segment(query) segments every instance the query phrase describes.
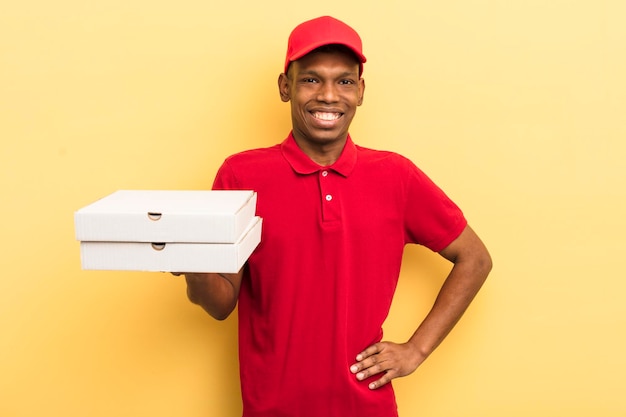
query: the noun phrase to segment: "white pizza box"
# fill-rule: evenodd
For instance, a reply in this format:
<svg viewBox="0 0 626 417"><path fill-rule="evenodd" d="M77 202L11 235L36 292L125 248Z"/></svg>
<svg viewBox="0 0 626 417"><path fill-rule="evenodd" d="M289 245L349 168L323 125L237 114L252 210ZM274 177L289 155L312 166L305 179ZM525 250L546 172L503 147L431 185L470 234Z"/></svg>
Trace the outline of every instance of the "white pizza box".
<svg viewBox="0 0 626 417"><path fill-rule="evenodd" d="M116 242L123 241L136 242L233 243L237 241L255 215L257 196L254 191L227 190L182 191L151 190L120 190L76 211L74 215L76 239L80 241L105 241Z"/></svg>
<svg viewBox="0 0 626 417"><path fill-rule="evenodd" d="M254 217L238 241L233 243L189 243L167 242L102 242L80 241L81 265L84 270L114 270L137 271L234 273L239 271L260 242L262 226L262 218Z"/></svg>

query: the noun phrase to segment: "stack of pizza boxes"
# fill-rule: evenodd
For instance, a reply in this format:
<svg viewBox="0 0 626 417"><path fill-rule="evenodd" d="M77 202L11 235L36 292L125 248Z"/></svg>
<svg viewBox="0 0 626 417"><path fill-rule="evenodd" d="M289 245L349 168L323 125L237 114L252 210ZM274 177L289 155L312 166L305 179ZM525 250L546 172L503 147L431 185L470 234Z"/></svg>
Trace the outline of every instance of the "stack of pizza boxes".
<svg viewBox="0 0 626 417"><path fill-rule="evenodd" d="M76 237L80 242L81 262L82 268L88 270L118 270L141 271L237 273L260 242L261 236L262 218L255 216L257 195L254 191L224 190L197 191L127 190L120 190L76 211L74 216Z"/></svg>

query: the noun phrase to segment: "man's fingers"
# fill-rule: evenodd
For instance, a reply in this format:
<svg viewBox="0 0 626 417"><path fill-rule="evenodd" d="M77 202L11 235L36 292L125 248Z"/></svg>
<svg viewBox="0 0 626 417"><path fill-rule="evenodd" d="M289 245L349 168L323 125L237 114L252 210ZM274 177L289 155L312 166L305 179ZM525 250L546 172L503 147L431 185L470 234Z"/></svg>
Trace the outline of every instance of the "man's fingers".
<svg viewBox="0 0 626 417"><path fill-rule="evenodd" d="M388 342L379 342L367 348L356 356L357 362L350 367L350 370L359 381L365 381L380 374L380 378L369 382L368 387L371 389L377 389L389 383L392 379L409 374L415 370L415 367L409 369L404 362L407 358L406 351L406 346Z"/></svg>
<svg viewBox="0 0 626 417"><path fill-rule="evenodd" d="M363 370L357 371L356 377L359 381L363 381L374 376L379 375L383 375L377 380L373 381L369 383L368 387L371 389L377 389L387 384L394 378L397 373L392 369L387 369L386 362L381 362L373 365L364 367Z"/></svg>
<svg viewBox="0 0 626 417"><path fill-rule="evenodd" d="M382 350L379 344L377 344L370 346L356 356L357 363L353 364L350 368L351 372L358 375L357 376L358 379L364 379L368 376L363 377L360 371L369 368L377 363L379 359L376 355Z"/></svg>
<svg viewBox="0 0 626 417"><path fill-rule="evenodd" d="M350 371L355 374L357 379L364 380L373 375L386 371L384 361L384 357L380 355L384 349L384 343L378 343L369 347L357 355L356 360L359 361L350 367Z"/></svg>
<svg viewBox="0 0 626 417"><path fill-rule="evenodd" d="M371 382L368 386L368 388L372 390L377 389L385 385L390 382L393 379L390 375L391 372L386 372L381 378L375 381Z"/></svg>
<svg viewBox="0 0 626 417"><path fill-rule="evenodd" d="M360 362L361 361L374 355L382 351L382 342L370 346L356 356L356 360Z"/></svg>
<svg viewBox="0 0 626 417"><path fill-rule="evenodd" d="M374 365L367 366L367 365L360 371L356 374L357 379L361 380L365 380L371 376L378 374L387 370L383 365L384 364L372 364Z"/></svg>

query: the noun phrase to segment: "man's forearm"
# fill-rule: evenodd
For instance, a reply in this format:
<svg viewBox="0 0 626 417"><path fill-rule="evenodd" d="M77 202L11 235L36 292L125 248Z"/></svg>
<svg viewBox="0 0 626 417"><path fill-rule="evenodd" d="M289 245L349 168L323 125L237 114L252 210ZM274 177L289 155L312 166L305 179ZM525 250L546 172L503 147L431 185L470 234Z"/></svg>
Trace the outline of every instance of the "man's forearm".
<svg viewBox="0 0 626 417"><path fill-rule="evenodd" d="M462 260L457 261L451 271L443 285L431 310L409 341L422 361L434 351L450 332L462 316L484 283L491 269L491 259L485 252L485 256L470 259L466 261Z"/></svg>

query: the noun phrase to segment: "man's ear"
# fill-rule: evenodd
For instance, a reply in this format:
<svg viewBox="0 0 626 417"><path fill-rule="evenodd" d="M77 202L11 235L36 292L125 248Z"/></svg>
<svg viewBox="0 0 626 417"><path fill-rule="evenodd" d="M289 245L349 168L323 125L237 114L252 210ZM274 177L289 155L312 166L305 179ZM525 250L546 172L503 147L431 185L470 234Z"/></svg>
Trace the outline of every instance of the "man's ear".
<svg viewBox="0 0 626 417"><path fill-rule="evenodd" d="M362 78L360 78L359 81L359 97L357 105L360 106L362 105L364 96L365 84L365 80Z"/></svg>
<svg viewBox="0 0 626 417"><path fill-rule="evenodd" d="M283 102L289 102L290 100L290 84L288 76L284 73L281 73L278 78L278 85L280 97Z"/></svg>

